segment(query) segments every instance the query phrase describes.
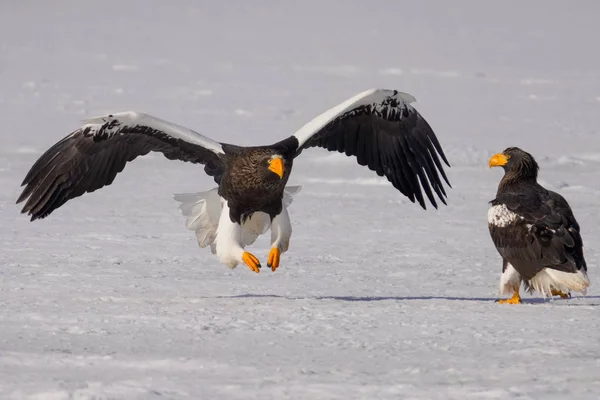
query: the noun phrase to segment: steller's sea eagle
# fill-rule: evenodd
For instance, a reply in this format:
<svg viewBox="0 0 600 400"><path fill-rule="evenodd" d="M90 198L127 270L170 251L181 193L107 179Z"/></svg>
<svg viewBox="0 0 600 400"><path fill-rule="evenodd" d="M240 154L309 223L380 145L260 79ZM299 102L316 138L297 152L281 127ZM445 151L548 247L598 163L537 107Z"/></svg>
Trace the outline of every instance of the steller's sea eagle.
<svg viewBox="0 0 600 400"><path fill-rule="evenodd" d="M432 205L437 208L434 192L445 205L446 193L440 177L450 186L439 157L449 166L440 144L430 126L415 108L409 104L416 100L411 95L394 90L372 89L360 93L314 118L288 138L268 146L244 147L218 142L191 130L146 114L128 111L87 119L85 124L48 149L34 164L23 181L24 189L16 203L27 200L21 212L31 215L31 221L45 217L69 200L112 183L116 175L123 170L127 162L153 151L161 152L168 159L203 164L205 172L218 184L218 188L202 193L176 195L175 199L181 202L180 210L188 217L188 228L195 229L200 247L209 245L222 263L233 268L243 261L252 271L259 272L260 260L243 249L270 228L272 236L268 265L274 272L279 265L281 253L287 251L292 230L287 209L297 188L286 187L294 160L305 148L318 147L356 157L358 163L385 177L403 194L426 209L421 186Z"/></svg>
<svg viewBox="0 0 600 400"><path fill-rule="evenodd" d="M537 183L538 165L532 155L516 147L509 147L502 152L491 157L489 161L489 167L501 166L505 173L498 186L496 198L490 202L491 206L488 211L488 225L492 240L503 261L500 283L500 294L513 293L512 298L499 301L503 303L516 304L520 303L519 289L522 282L529 292L541 292L544 297L556 295L566 298L570 296L570 289L585 294L590 282L587 273L587 267L583 252L583 244L579 225L567 201L560 194L546 189Z"/></svg>

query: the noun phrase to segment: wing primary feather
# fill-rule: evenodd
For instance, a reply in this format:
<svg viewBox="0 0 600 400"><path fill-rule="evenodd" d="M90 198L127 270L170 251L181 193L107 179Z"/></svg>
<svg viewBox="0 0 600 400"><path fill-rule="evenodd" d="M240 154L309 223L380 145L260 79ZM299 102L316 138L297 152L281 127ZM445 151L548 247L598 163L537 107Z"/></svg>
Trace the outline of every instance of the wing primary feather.
<svg viewBox="0 0 600 400"><path fill-rule="evenodd" d="M360 124L359 127L359 131L363 140L365 148L365 164L368 168L375 164L374 155L377 149L374 149L374 145L372 135L372 131L370 130L368 125L364 125Z"/></svg>
<svg viewBox="0 0 600 400"><path fill-rule="evenodd" d="M58 208L64 204L69 198L75 198L80 196L84 194L86 190L81 190L81 184L84 180L85 176L84 174L77 174L70 180L66 180L70 184L63 186L52 203L48 203L44 209L40 211L40 217L43 218L47 216L53 210Z"/></svg>
<svg viewBox="0 0 600 400"><path fill-rule="evenodd" d="M421 182L421 186L422 186L428 198L434 207L435 208L437 209L437 204L429 183L427 177L425 168L421 167L418 167L418 175ZM424 201L422 205L425 210L426 206Z"/></svg>
<svg viewBox="0 0 600 400"><path fill-rule="evenodd" d="M21 212L28 212L35 208L50 188L50 186L55 178L53 176L54 170L59 166L54 164L48 172L41 176L38 176L35 182L30 182L35 189L31 193L24 206Z"/></svg>
<svg viewBox="0 0 600 400"><path fill-rule="evenodd" d="M334 135L331 139L336 141L336 145L334 149L332 150L338 150L336 151L342 152L347 151L346 148L346 137L351 135L347 134L349 135Z"/></svg>
<svg viewBox="0 0 600 400"><path fill-rule="evenodd" d="M61 175L56 178L53 189L47 193L48 195L43 202L39 204L39 208L35 209L34 212L35 214L39 215L39 218L43 218L47 215L48 211L54 208L56 204L58 204L59 200L67 191L69 186L70 186L69 182L64 175Z"/></svg>
<svg viewBox="0 0 600 400"><path fill-rule="evenodd" d="M403 172L403 169L401 165L401 161L394 157L396 151L394 142L388 137L385 137L385 142L384 140L386 151L384 152L385 158L386 168L389 168L389 173L387 170L385 175L393 177L393 183L397 189L401 191L405 195L410 197L411 193L409 189L409 183Z"/></svg>
<svg viewBox="0 0 600 400"><path fill-rule="evenodd" d="M430 145L429 147L429 151L430 155L434 162L437 169L438 170L439 170L442 177L446 183L450 188L452 187L440 161L435 149L432 149ZM443 185L439 185L442 186L442 191L443 189Z"/></svg>
<svg viewBox="0 0 600 400"><path fill-rule="evenodd" d="M383 89L373 89L361 93L334 107L303 126L292 137L298 141L296 157L305 149L311 147L321 147L331 151L337 151L348 156L355 156L358 164L369 168L380 176L385 176L396 189L409 198L411 202L418 202L421 207L426 209L426 198L434 207L438 208L437 198L445 205L447 194L443 182L452 187L442 164L450 165L438 139L428 123L410 103L416 100L409 94Z"/></svg>
<svg viewBox="0 0 600 400"><path fill-rule="evenodd" d="M412 170L407 160L403 150L399 142L394 142L393 149L396 156L393 158L394 162L400 164L394 174L401 174L405 179L406 183L406 187L407 193L405 193L414 204L415 200L415 195L416 190L419 190L418 183L413 175L408 173L413 171Z"/></svg>
<svg viewBox="0 0 600 400"><path fill-rule="evenodd" d="M414 181L413 191L420 205L424 208L424 199L417 178L419 174L419 169L418 164L411 149L406 137L402 136L400 146L405 156L405 158L409 166L409 171L413 173L413 176L416 175Z"/></svg>
<svg viewBox="0 0 600 400"><path fill-rule="evenodd" d="M425 130L425 136L427 137L428 141L426 145L429 151L430 155L434 162L442 177L448 186L452 187L450 182L440 161L438 155L439 154L442 158L446 165L450 166L450 165L437 138L425 120L421 118L418 119L425 124L427 130Z"/></svg>
<svg viewBox="0 0 600 400"><path fill-rule="evenodd" d="M52 174L47 176L44 187L45 189L35 200L31 209L32 214L37 214L44 207L47 202L51 197L54 191L60 182L61 176L62 175Z"/></svg>
<svg viewBox="0 0 600 400"><path fill-rule="evenodd" d="M367 139L364 135L362 130L360 129L360 125L359 125L352 128L356 129L357 134L357 138L356 155L358 164L363 166L367 165L368 160L367 155Z"/></svg>
<svg viewBox="0 0 600 400"><path fill-rule="evenodd" d="M345 145L346 146L345 151L346 156L357 156L358 142L358 129L356 129L351 125L349 125L345 135L336 135L339 136L346 136Z"/></svg>
<svg viewBox="0 0 600 400"><path fill-rule="evenodd" d="M64 143L72 139L73 135L78 131L75 131L65 137L45 151L33 165L28 172L21 185L22 186L27 184L34 180L37 175L46 169L51 162L57 157L61 155L60 149L64 147Z"/></svg>
<svg viewBox="0 0 600 400"><path fill-rule="evenodd" d="M431 190L432 188L438 195L440 200L445 203L443 194L439 192L439 187L438 182L435 171L430 168L430 161L425 157L421 157L421 163L422 169L425 173L426 178L428 182L427 186L425 187L428 192L428 197L435 199Z"/></svg>
<svg viewBox="0 0 600 400"><path fill-rule="evenodd" d="M20 186L22 186L27 184L35 180L38 175L45 169L45 167L52 163L53 160L61 155L60 151L49 155L43 159L43 162L39 163L39 165L35 165L32 167Z"/></svg>
<svg viewBox="0 0 600 400"><path fill-rule="evenodd" d="M429 152L426 143L418 151L419 163L423 170L424 170L431 185L438 194L441 200L446 204L444 200L444 196L440 193L438 189L439 185L439 177L436 172L429 157L428 158ZM430 187L427 185L426 190ZM418 136L416 141L419 141ZM430 191L431 195L433 198L433 195Z"/></svg>
<svg viewBox="0 0 600 400"><path fill-rule="evenodd" d="M440 155L447 166L450 166L450 164L446 157L446 156L440 143L438 137L434 134L433 130L424 118L420 117L417 119L422 122L421 123L425 125L427 134L427 136L432 143L436 150Z"/></svg>
<svg viewBox="0 0 600 400"><path fill-rule="evenodd" d="M22 184L23 190L17 199L17 203L26 201L21 212L30 214L32 220L45 217L71 199L96 190L112 183L118 174L123 171L127 163L152 151L157 151L170 159L210 165L205 171L217 180L223 173L225 167L224 158L227 154L224 145L185 128L145 114L130 112L124 112L88 119L86 124L63 138L53 145L38 158L26 175Z"/></svg>
<svg viewBox="0 0 600 400"><path fill-rule="evenodd" d="M46 166L47 166L58 157L61 156L61 152L57 152L57 153L51 156L48 161L44 160L44 163L40 163L37 167L35 166L31 168L27 176L24 180L21 186L27 185L21 194L17 199L16 204L20 203L30 196L33 191L36 190L43 179L49 172L45 170ZM56 165L50 167L52 171L52 169L56 167ZM44 164L43 167L40 165ZM41 174L45 172L42 176Z"/></svg>
<svg viewBox="0 0 600 400"><path fill-rule="evenodd" d="M368 125L367 130L373 139L371 145L371 156L372 158L371 169L376 172L379 176L383 176L382 155L385 150L380 147L380 138L381 134L373 129L373 125Z"/></svg>
<svg viewBox="0 0 600 400"><path fill-rule="evenodd" d="M440 182L440 179L436 169L430 166L430 170L433 175L433 181L431 177L430 176L430 181L434 190L442 202L447 205L445 198L446 196L447 195L443 186ZM425 158L427 163L431 164L431 160L429 158Z"/></svg>

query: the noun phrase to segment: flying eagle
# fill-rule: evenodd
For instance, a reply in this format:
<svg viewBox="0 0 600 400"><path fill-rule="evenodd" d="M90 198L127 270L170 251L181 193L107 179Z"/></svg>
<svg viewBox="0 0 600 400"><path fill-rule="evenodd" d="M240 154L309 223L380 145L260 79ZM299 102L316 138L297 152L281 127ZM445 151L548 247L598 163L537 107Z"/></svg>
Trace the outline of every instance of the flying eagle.
<svg viewBox="0 0 600 400"><path fill-rule="evenodd" d="M88 119L85 124L52 146L35 162L22 183L25 187L17 202L27 200L21 212L31 216L31 221L46 217L69 200L111 184L117 174L123 170L127 162L153 151L161 152L166 158L204 165L204 170L218 185L216 189L200 193L176 195L175 199L182 203L180 209L188 218L188 228L195 229L200 247L209 245L222 263L232 268L243 262L256 273L262 267L257 257L243 249L271 228L271 248L267 265L274 271L279 266L281 253L287 251L292 229L287 209L297 188L286 186L295 159L307 148L318 147L356 157L357 162L387 179L400 192L426 209L425 201L421 188L433 206L437 208L434 192L445 205L446 194L441 178L450 186L440 159L449 166L441 146L429 124L410 103L416 101L413 96L393 90L372 89L362 92L319 115L286 139L267 146L244 147L218 142L189 129L143 113L127 111Z"/></svg>
<svg viewBox="0 0 600 400"><path fill-rule="evenodd" d="M488 213L488 226L492 240L503 260L502 272L500 282L500 294L514 293L510 299L500 300L501 303L518 304L520 300L519 289L522 282L529 293L540 292L544 296L560 296L565 299L570 296L570 290L585 294L590 282L587 273L587 267L583 252L583 244L579 225L567 201L560 194L546 189L537 183L538 165L532 155L516 147L509 147L501 153L492 156L489 161L489 168L501 166L505 173L499 184L496 197L491 203Z"/></svg>

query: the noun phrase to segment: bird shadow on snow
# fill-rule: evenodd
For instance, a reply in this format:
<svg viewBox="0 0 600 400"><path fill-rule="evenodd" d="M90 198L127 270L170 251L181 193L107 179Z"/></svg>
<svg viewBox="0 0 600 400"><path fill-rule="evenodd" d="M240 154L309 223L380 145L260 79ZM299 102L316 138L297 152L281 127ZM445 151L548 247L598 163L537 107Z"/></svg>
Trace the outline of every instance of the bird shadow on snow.
<svg viewBox="0 0 600 400"><path fill-rule="evenodd" d="M222 296L217 296L216 298L228 299L245 298L276 298L290 300L330 300L354 302L392 301L405 301L418 300L422 301L433 300L461 301L482 302L497 302L499 298L495 298L440 296L325 296L303 297L285 296L270 294L240 294L242 295ZM552 303L556 305L573 306L600 306L599 302L587 303L572 303L569 301L578 300L600 300L600 296L580 296L569 299L530 298L522 299L522 304L541 304Z"/></svg>

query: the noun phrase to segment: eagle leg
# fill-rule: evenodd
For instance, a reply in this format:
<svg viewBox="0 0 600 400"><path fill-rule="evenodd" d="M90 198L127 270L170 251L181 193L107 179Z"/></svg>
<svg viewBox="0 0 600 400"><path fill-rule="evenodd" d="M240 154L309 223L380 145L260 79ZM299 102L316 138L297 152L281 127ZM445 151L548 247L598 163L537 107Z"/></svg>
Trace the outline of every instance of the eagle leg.
<svg viewBox="0 0 600 400"><path fill-rule="evenodd" d="M273 218L271 226L271 248L268 259L268 266L272 269L273 273L280 265L280 257L282 253L288 250L290 240L292 232L291 222L285 204L283 204L281 212Z"/></svg>
<svg viewBox="0 0 600 400"><path fill-rule="evenodd" d="M503 304L521 304L521 300L518 289L516 290L513 295L510 299L504 299L498 300L498 303Z"/></svg>
<svg viewBox="0 0 600 400"><path fill-rule="evenodd" d="M267 266L271 268L273 272L279 267L281 251L277 247L273 247L270 252L269 254Z"/></svg>
<svg viewBox="0 0 600 400"><path fill-rule="evenodd" d="M242 259L245 264L254 272L259 273L261 266L261 265L258 259L252 254L248 252L244 252L242 256Z"/></svg>
<svg viewBox="0 0 600 400"><path fill-rule="evenodd" d="M216 253L220 261L228 267L235 268L241 262L245 263L252 271L258 273L261 267L259 260L251 253L244 251L244 247L242 243L242 229L241 225L230 218L230 209L226 200L221 199L221 204L222 208L216 233L215 241L216 245Z"/></svg>
<svg viewBox="0 0 600 400"><path fill-rule="evenodd" d="M570 292L567 292L566 294L559 290L553 289L551 291L552 296L559 296L563 299L571 298L571 296Z"/></svg>

